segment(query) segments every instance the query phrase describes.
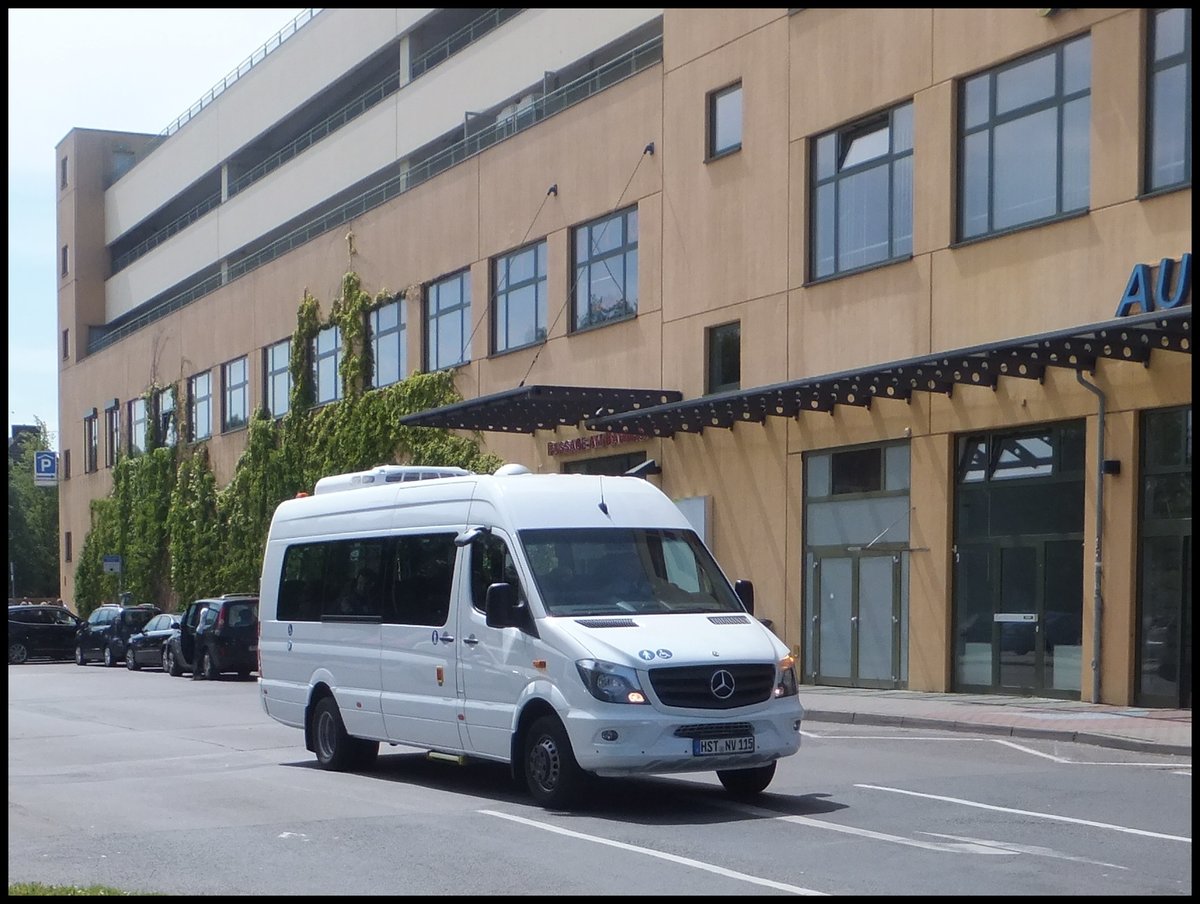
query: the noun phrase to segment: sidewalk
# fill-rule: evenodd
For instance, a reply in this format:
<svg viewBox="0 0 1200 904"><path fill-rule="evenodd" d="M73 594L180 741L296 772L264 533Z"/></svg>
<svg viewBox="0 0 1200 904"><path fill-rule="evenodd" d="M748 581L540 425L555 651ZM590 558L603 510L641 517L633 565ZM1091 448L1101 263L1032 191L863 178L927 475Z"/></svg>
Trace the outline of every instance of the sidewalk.
<svg viewBox="0 0 1200 904"><path fill-rule="evenodd" d="M1192 710L1136 708L1032 697L935 693L801 685L799 698L806 711L806 722L829 722L960 731L1020 738L1043 738L1131 750L1191 757L1192 747Z"/></svg>

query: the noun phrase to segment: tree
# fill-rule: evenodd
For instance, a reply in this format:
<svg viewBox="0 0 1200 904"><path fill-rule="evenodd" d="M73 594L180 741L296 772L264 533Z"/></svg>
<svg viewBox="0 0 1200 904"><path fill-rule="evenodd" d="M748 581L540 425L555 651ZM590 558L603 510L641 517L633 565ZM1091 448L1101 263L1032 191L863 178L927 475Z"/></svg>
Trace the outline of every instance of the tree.
<svg viewBox="0 0 1200 904"><path fill-rule="evenodd" d="M18 435L10 452L8 491L9 558L15 578L15 592L20 596L58 598L60 581L58 534L58 486L37 486L34 482L34 452L51 449L46 424L37 419L37 431Z"/></svg>

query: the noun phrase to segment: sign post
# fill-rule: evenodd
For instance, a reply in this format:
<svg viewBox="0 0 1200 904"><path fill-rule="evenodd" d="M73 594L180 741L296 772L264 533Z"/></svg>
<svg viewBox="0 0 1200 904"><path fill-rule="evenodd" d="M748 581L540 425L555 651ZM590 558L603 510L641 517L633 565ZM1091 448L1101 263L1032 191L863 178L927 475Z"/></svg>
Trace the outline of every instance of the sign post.
<svg viewBox="0 0 1200 904"><path fill-rule="evenodd" d="M50 451L34 451L34 482L36 486L56 486L58 482L57 453Z"/></svg>

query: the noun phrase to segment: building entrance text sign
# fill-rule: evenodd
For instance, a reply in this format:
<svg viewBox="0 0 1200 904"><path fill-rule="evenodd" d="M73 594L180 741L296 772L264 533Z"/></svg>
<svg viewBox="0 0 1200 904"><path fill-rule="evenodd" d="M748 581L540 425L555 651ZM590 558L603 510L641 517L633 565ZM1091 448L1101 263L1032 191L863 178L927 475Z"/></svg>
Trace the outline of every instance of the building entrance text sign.
<svg viewBox="0 0 1200 904"><path fill-rule="evenodd" d="M648 437L638 435L606 432L562 441L551 441L547 443L547 454L551 456L581 452L629 442L643 440Z"/></svg>
<svg viewBox="0 0 1200 904"><path fill-rule="evenodd" d="M122 559L120 555L104 555L102 565L104 574L122 574Z"/></svg>
<svg viewBox="0 0 1200 904"><path fill-rule="evenodd" d="M1136 306L1143 313L1171 309L1190 303L1190 289L1191 253L1184 253L1178 263L1180 272L1174 282L1174 292L1170 291L1173 272L1176 262L1165 258L1160 261L1157 280L1153 282L1150 265L1140 263L1135 265L1115 313L1116 318L1129 315Z"/></svg>

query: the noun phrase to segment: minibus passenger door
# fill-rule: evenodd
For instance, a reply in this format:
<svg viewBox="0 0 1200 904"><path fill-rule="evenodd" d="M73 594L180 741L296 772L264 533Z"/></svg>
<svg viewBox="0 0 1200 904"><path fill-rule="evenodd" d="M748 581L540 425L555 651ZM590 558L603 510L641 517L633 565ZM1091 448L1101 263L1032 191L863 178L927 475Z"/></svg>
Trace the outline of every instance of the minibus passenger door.
<svg viewBox="0 0 1200 904"><path fill-rule="evenodd" d="M518 572L508 539L501 531L494 530L473 539L469 546L468 580L463 582L458 621L459 640L460 686L463 697L466 733L470 748L478 753L508 758L516 704L528 683L540 675L534 665L539 648L522 579ZM489 625L486 614L489 587L496 584L506 585L509 589L498 588L499 594L511 594L521 626L498 627Z"/></svg>

